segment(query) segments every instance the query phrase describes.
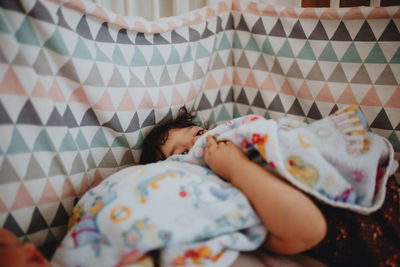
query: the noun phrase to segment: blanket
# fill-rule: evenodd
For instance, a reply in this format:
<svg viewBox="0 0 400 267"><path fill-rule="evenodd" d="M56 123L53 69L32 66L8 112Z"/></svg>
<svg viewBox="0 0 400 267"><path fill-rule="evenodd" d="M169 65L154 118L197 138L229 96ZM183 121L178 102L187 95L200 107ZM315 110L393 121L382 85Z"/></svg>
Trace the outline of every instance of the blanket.
<svg viewBox="0 0 400 267"><path fill-rule="evenodd" d="M147 165L130 167L119 171L85 194L75 206L68 225L69 231L52 259L52 266L152 266L152 261L144 254L157 249L161 249L159 260L160 266L191 266L196 265L219 266L228 266L238 257L238 251L256 250L266 237L266 230L244 195L232 185L223 181L207 168L193 164L185 163L171 158L165 161Z"/></svg>
<svg viewBox="0 0 400 267"><path fill-rule="evenodd" d="M229 140L239 146L250 156L257 160L269 170L279 175L300 189L325 202L335 207L344 208L363 214L368 214L379 209L383 203L385 195L385 185L389 176L394 173L398 165L394 158L393 146L386 139L378 135L367 131L366 121L358 106L354 105L344 108L325 118L309 124L285 116L280 118L276 121L272 119L268 120L258 115L250 115L227 121L206 133L218 136L216 140ZM188 155L175 156L183 161L201 165L206 165L203 157L203 153L206 143L204 134L195 144Z"/></svg>

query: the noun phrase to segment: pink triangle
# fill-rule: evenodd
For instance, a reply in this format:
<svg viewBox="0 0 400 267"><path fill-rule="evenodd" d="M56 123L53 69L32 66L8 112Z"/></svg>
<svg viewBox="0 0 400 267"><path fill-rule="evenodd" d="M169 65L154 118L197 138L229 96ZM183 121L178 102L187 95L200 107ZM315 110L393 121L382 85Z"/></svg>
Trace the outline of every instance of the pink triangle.
<svg viewBox="0 0 400 267"><path fill-rule="evenodd" d="M0 213L3 213L8 211L6 207L0 198Z"/></svg>
<svg viewBox="0 0 400 267"><path fill-rule="evenodd" d="M90 105L89 101L87 97L83 87L81 86L79 86L73 91L68 101L69 102L76 102Z"/></svg>
<svg viewBox="0 0 400 267"><path fill-rule="evenodd" d="M240 0L233 0L232 3L232 10L236 11L240 11L239 12L243 9L241 9Z"/></svg>
<svg viewBox="0 0 400 267"><path fill-rule="evenodd" d="M213 75L211 74L213 73L209 73L209 75L208 75L205 87L205 90L217 89L218 87L217 83Z"/></svg>
<svg viewBox="0 0 400 267"><path fill-rule="evenodd" d="M92 14L91 12L91 15L101 20L102 21L109 21L109 19L105 11L102 7L98 6L96 6L93 12Z"/></svg>
<svg viewBox="0 0 400 267"><path fill-rule="evenodd" d="M281 93L289 95L295 96L295 93L294 93L292 88L288 80L286 78L280 90L280 94Z"/></svg>
<svg viewBox="0 0 400 267"><path fill-rule="evenodd" d="M393 14L392 18L400 18L400 8Z"/></svg>
<svg viewBox="0 0 400 267"><path fill-rule="evenodd" d="M49 98L48 92L46 90L43 86L40 80L39 79L35 86L31 94L32 97L45 98Z"/></svg>
<svg viewBox="0 0 400 267"><path fill-rule="evenodd" d="M294 8L290 7L288 7L286 8L280 12L280 17L286 17L293 18L297 18L297 15Z"/></svg>
<svg viewBox="0 0 400 267"><path fill-rule="evenodd" d="M187 97L186 101L190 101L196 98L197 94L193 84L191 84L189 93Z"/></svg>
<svg viewBox="0 0 400 267"><path fill-rule="evenodd" d="M161 89L158 89L158 101L156 107L159 108L165 108L171 106L168 103L168 102L165 97L164 94L163 94Z"/></svg>
<svg viewBox="0 0 400 267"><path fill-rule="evenodd" d="M250 73L247 78L245 84L246 87L254 88L258 88L258 86L252 71L250 71Z"/></svg>
<svg viewBox="0 0 400 267"><path fill-rule="evenodd" d="M126 92L119 105L117 109L119 111L131 111L136 110L135 104L134 103L128 90L126 90Z"/></svg>
<svg viewBox="0 0 400 267"><path fill-rule="evenodd" d="M386 107L395 108L400 108L400 87L398 87L389 99L384 106Z"/></svg>
<svg viewBox="0 0 400 267"><path fill-rule="evenodd" d="M2 82L0 85L0 93L11 94L22 95L26 95L26 93L23 87L15 73L12 67L9 67L3 78Z"/></svg>
<svg viewBox="0 0 400 267"><path fill-rule="evenodd" d="M196 24L198 24L202 22L203 22L203 18L201 14L199 12L195 12L194 14L195 20L191 23Z"/></svg>
<svg viewBox="0 0 400 267"><path fill-rule="evenodd" d="M252 15L260 16L260 11L257 3L253 2L249 4L244 12L245 13L254 14Z"/></svg>
<svg viewBox="0 0 400 267"><path fill-rule="evenodd" d="M308 19L318 19L318 15L316 13L314 8L305 8L301 14L300 13L299 18Z"/></svg>
<svg viewBox="0 0 400 267"><path fill-rule="evenodd" d="M51 181L47 181L43 190L42 196L41 197L38 203L39 205L56 202L60 201L60 199L51 183L49 182Z"/></svg>
<svg viewBox="0 0 400 267"><path fill-rule="evenodd" d="M277 92L277 90L273 81L272 78L271 74L269 74L267 78L266 78L261 86L262 91L263 90L266 90L274 92Z"/></svg>
<svg viewBox="0 0 400 267"><path fill-rule="evenodd" d="M316 101L326 102L333 103L335 102L334 97L332 95L328 85L325 83L321 89L316 97Z"/></svg>
<svg viewBox="0 0 400 267"><path fill-rule="evenodd" d="M152 100L147 90L145 90L143 98L141 99L140 104L138 108L139 110L144 109L149 109L154 107L153 102L152 104Z"/></svg>
<svg viewBox="0 0 400 267"><path fill-rule="evenodd" d="M262 16L273 16L277 17L278 15L278 13L276 11L274 6L272 5L268 5L262 12Z"/></svg>
<svg viewBox="0 0 400 267"><path fill-rule="evenodd" d="M328 8L323 11L324 12L320 15L320 19L323 20L340 20L340 17L338 13L336 8Z"/></svg>
<svg viewBox="0 0 400 267"><path fill-rule="evenodd" d="M81 182L81 185L78 197L80 198L81 197L90 189L89 182L86 174L85 174Z"/></svg>
<svg viewBox="0 0 400 267"><path fill-rule="evenodd" d="M360 8L358 7L352 7L343 15L342 19L345 20L365 19L362 13Z"/></svg>
<svg viewBox="0 0 400 267"><path fill-rule="evenodd" d="M307 83L308 82L304 81L299 89L299 90L297 94L298 97L308 100L314 100L314 99L311 93Z"/></svg>
<svg viewBox="0 0 400 267"><path fill-rule="evenodd" d="M232 83L229 79L227 75L226 71L224 72L224 76L223 78L220 86L223 87L221 86L227 85L231 85Z"/></svg>
<svg viewBox="0 0 400 267"><path fill-rule="evenodd" d="M172 30L177 28L177 25L173 22L168 22L168 31L172 31Z"/></svg>
<svg viewBox="0 0 400 267"><path fill-rule="evenodd" d="M62 189L62 194L61 199L65 199L71 197L75 197L76 195L76 193L71 181L69 177L67 177L64 182Z"/></svg>
<svg viewBox="0 0 400 267"><path fill-rule="evenodd" d="M222 1L218 3L218 14L220 14L226 11L229 11L229 9L226 4L226 3Z"/></svg>
<svg viewBox="0 0 400 267"><path fill-rule="evenodd" d="M125 20L119 15L117 15L117 17L115 21L115 25L116 24L122 28L124 29L128 29L129 27L129 26Z"/></svg>
<svg viewBox="0 0 400 267"><path fill-rule="evenodd" d="M164 30L157 24L152 24L151 27L151 33L162 33Z"/></svg>
<svg viewBox="0 0 400 267"><path fill-rule="evenodd" d="M93 176L93 181L91 186L93 187L99 184L103 181L103 179L99 171L98 172L97 168Z"/></svg>
<svg viewBox="0 0 400 267"><path fill-rule="evenodd" d="M233 74L233 85L242 85L242 83L239 76L237 69L238 68L235 68Z"/></svg>
<svg viewBox="0 0 400 267"><path fill-rule="evenodd" d="M390 18L390 15L385 7L376 7L368 14L367 19L381 19Z"/></svg>
<svg viewBox="0 0 400 267"><path fill-rule="evenodd" d="M69 7L80 12L81 13L85 14L86 13L86 9L84 3L80 0L69 0L68 2L64 4L64 6Z"/></svg>
<svg viewBox="0 0 400 267"><path fill-rule="evenodd" d="M357 101L354 95L350 86L349 84L345 89L342 94L337 101L337 103L344 104L349 104L347 105L353 104L357 104Z"/></svg>
<svg viewBox="0 0 400 267"><path fill-rule="evenodd" d="M206 8L206 13L205 18L208 19L212 18L216 16L215 10L212 8Z"/></svg>
<svg viewBox="0 0 400 267"><path fill-rule="evenodd" d="M26 188L24 184L24 183L21 182L21 183L18 190L14 200L14 202L11 208L11 210L13 210L20 209L25 207L34 206L35 204L29 192Z"/></svg>
<svg viewBox="0 0 400 267"><path fill-rule="evenodd" d="M65 99L63 94L60 88L56 79L55 78L50 89L49 94L50 98L55 102L66 102L66 99Z"/></svg>
<svg viewBox="0 0 400 267"><path fill-rule="evenodd" d="M180 105L184 104L185 101L184 100L180 93L179 93L175 87L174 86L172 97L172 103L170 104L175 105Z"/></svg>
<svg viewBox="0 0 400 267"><path fill-rule="evenodd" d="M181 18L182 26L190 25L191 22L187 19L185 18Z"/></svg>
<svg viewBox="0 0 400 267"><path fill-rule="evenodd" d="M135 22L133 27L133 31L134 30L138 32L147 32L147 30L145 26L142 22L136 21Z"/></svg>
<svg viewBox="0 0 400 267"><path fill-rule="evenodd" d="M382 106L382 104L378 95L374 87L375 86L372 86L360 103L361 105L372 106Z"/></svg>
<svg viewBox="0 0 400 267"><path fill-rule="evenodd" d="M114 111L115 109L113 105L110 97L108 93L107 89L106 89L103 94L99 101L93 106L95 108L99 110L108 111Z"/></svg>

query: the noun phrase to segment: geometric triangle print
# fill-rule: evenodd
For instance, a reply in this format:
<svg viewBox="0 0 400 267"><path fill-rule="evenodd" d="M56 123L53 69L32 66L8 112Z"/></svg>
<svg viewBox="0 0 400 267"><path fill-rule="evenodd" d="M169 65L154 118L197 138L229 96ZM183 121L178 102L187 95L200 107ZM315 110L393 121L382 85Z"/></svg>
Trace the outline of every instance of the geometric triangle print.
<svg viewBox="0 0 400 267"><path fill-rule="evenodd" d="M400 108L400 87L398 87L394 92L387 102L385 103L385 107L392 108Z"/></svg>
<svg viewBox="0 0 400 267"><path fill-rule="evenodd" d="M46 177L46 175L39 164L34 155L32 155L27 168L27 172L25 177L24 180L29 180L41 178Z"/></svg>
<svg viewBox="0 0 400 267"><path fill-rule="evenodd" d="M107 153L105 155L101 161L99 165L99 167L104 168L110 168L118 166L118 164L115 158L113 153L112 152L110 148Z"/></svg>
<svg viewBox="0 0 400 267"><path fill-rule="evenodd" d="M27 232L27 234L35 233L35 232L48 228L48 225L44 219L39 209L36 207L34 210L34 211L31 218L31 222Z"/></svg>
<svg viewBox="0 0 400 267"><path fill-rule="evenodd" d="M382 106L382 104L374 86L372 86L360 103L360 105L373 106Z"/></svg>
<svg viewBox="0 0 400 267"><path fill-rule="evenodd" d="M376 39L374 33L371 28L368 22L366 20L364 23L357 34L354 40L357 41L376 41Z"/></svg>
<svg viewBox="0 0 400 267"><path fill-rule="evenodd" d="M346 87L337 101L337 103L349 105L354 104L358 104L353 92L350 86L351 85L347 85L347 87Z"/></svg>
<svg viewBox="0 0 400 267"><path fill-rule="evenodd" d="M60 203L59 207L58 207L56 215L54 219L51 224L51 227L66 225L67 221L68 223L69 215L65 209L62 203Z"/></svg>
<svg viewBox="0 0 400 267"><path fill-rule="evenodd" d="M11 210L15 210L27 207L33 206L35 205L34 201L31 196L29 192L26 188L25 184L21 182L18 190L11 208Z"/></svg>
<svg viewBox="0 0 400 267"><path fill-rule="evenodd" d="M379 77L376 81L375 84L380 85L396 85L398 84L395 77L389 64L388 64L382 72Z"/></svg>
<svg viewBox="0 0 400 267"><path fill-rule="evenodd" d="M380 41L400 41L400 33L395 24L393 20L391 20L380 37L379 40Z"/></svg>
<svg viewBox="0 0 400 267"><path fill-rule="evenodd" d="M372 128L376 128L388 130L393 130L393 128L389 119L384 109L382 108L378 115L377 115L375 119L372 123L370 127Z"/></svg>
<svg viewBox="0 0 400 267"><path fill-rule="evenodd" d="M5 157L0 168L0 178L1 176L0 183L0 187L2 183L3 184L15 182L19 182L20 180L20 179L14 168L10 162L9 161L7 157Z"/></svg>
<svg viewBox="0 0 400 267"><path fill-rule="evenodd" d="M368 73L367 69L366 69L364 64L362 64L357 72L353 77L351 80L351 83L371 84L372 82Z"/></svg>
<svg viewBox="0 0 400 267"><path fill-rule="evenodd" d="M2 226L3 227L7 229L13 233L18 237L22 236L25 234L23 230L22 230L17 222L14 218L10 212L7 217L7 218Z"/></svg>
<svg viewBox="0 0 400 267"><path fill-rule="evenodd" d="M42 195L38 203L38 205L42 205L44 204L56 202L60 201L60 199L57 194L54 188L51 183L47 180L42 192Z"/></svg>
<svg viewBox="0 0 400 267"><path fill-rule="evenodd" d="M307 115L307 117L313 119L318 120L322 119L322 116L320 112L318 107L315 102L314 102L311 107Z"/></svg>

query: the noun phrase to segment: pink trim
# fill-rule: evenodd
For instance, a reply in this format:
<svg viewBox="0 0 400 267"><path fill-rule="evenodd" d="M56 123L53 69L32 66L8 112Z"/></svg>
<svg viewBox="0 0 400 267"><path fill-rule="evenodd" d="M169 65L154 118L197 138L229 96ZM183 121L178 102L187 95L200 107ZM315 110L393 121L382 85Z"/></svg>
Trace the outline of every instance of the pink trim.
<svg viewBox="0 0 400 267"><path fill-rule="evenodd" d="M240 11L238 12L242 11L241 5L240 4L240 0L233 0L232 3L232 10L235 11Z"/></svg>
<svg viewBox="0 0 400 267"><path fill-rule="evenodd" d="M214 9L212 8L206 8L206 11L205 18L208 19L212 18L216 16L216 13Z"/></svg>
<svg viewBox="0 0 400 267"><path fill-rule="evenodd" d="M90 15L92 15L98 18L99 18L104 21L108 21L110 20L108 16L103 7L97 6L96 6L94 10Z"/></svg>
<svg viewBox="0 0 400 267"><path fill-rule="evenodd" d="M263 9L263 10L261 15L264 16L273 16L277 17L278 15L278 14L274 6L270 5L269 5L267 6Z"/></svg>
<svg viewBox="0 0 400 267"><path fill-rule="evenodd" d="M367 17L367 19L374 19L389 18L391 17L386 8L384 7L376 7L372 10L371 10Z"/></svg>
<svg viewBox="0 0 400 267"><path fill-rule="evenodd" d="M151 27L151 33L160 33L164 32L164 28L163 30L158 24L152 24Z"/></svg>
<svg viewBox="0 0 400 267"><path fill-rule="evenodd" d="M67 177L64 182L63 186L62 187L62 194L61 199L65 199L71 197L76 197L77 195L74 188L72 183L69 177Z"/></svg>
<svg viewBox="0 0 400 267"><path fill-rule="evenodd" d="M339 13L338 15L337 9L333 8L328 8L324 10L320 16L320 19L323 20L339 20L341 19Z"/></svg>
<svg viewBox="0 0 400 267"><path fill-rule="evenodd" d="M303 10L299 16L299 18L306 19L317 19L319 18L314 8L307 8Z"/></svg>
<svg viewBox="0 0 400 267"><path fill-rule="evenodd" d="M280 17L299 18L298 17L298 16L294 8L289 7L284 9L280 12Z"/></svg>
<svg viewBox="0 0 400 267"><path fill-rule="evenodd" d="M358 7L352 7L343 15L342 19L345 20L359 20L365 19L364 15L362 13L360 8Z"/></svg>
<svg viewBox="0 0 400 267"><path fill-rule="evenodd" d="M252 14L258 16L260 15L260 9L257 4L257 3L254 2L249 4L244 12L245 13Z"/></svg>

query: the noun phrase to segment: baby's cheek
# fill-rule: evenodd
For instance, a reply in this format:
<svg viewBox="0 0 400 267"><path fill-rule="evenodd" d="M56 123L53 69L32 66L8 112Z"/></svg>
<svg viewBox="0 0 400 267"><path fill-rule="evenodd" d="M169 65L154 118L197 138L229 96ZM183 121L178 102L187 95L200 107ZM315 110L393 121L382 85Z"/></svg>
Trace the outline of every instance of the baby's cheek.
<svg viewBox="0 0 400 267"><path fill-rule="evenodd" d="M26 261L25 263L23 262L24 258L22 247L13 247L15 248L1 249L0 250L0 267L12 266L15 267L26 266Z"/></svg>

